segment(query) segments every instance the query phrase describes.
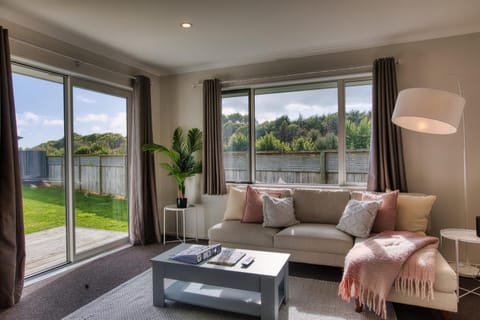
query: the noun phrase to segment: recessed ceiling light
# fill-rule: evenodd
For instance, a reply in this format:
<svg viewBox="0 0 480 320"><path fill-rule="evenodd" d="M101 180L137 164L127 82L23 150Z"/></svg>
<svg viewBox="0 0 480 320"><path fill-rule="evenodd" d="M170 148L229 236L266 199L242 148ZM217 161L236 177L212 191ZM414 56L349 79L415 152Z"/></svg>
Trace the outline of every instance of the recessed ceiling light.
<svg viewBox="0 0 480 320"><path fill-rule="evenodd" d="M182 28L187 29L191 28L192 26L193 25L189 22L183 22L181 25Z"/></svg>

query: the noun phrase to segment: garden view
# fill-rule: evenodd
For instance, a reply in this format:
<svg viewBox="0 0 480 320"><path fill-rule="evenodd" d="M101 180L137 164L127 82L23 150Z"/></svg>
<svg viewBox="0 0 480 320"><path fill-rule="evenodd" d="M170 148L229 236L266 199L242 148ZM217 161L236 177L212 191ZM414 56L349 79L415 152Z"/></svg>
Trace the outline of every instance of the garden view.
<svg viewBox="0 0 480 320"><path fill-rule="evenodd" d="M96 194L87 190L76 190L75 197L76 226L81 227L128 232L128 219L127 200L123 196L107 194ZM50 182L38 184L24 184L23 189L23 200L25 216L25 230L27 234L65 225L65 196L63 187L59 186L55 187ZM98 133L83 136L78 134L74 134L74 158L83 155L126 155L126 138L120 134L112 133ZM64 153L64 143L63 139L49 141L23 151L45 151L47 157L61 157Z"/></svg>
<svg viewBox="0 0 480 320"><path fill-rule="evenodd" d="M331 113L326 115L312 116L304 119L301 115L295 120L291 120L288 116L284 115L274 120L261 123L256 123L256 136L255 145L256 151L292 152L332 150L336 150L338 146L337 127L338 117L337 113ZM346 143L347 149L353 150L360 149L368 149L370 144L371 112L365 112L354 110L346 114ZM229 115L223 115L223 143L225 151L248 151L248 116L237 113L233 113Z"/></svg>

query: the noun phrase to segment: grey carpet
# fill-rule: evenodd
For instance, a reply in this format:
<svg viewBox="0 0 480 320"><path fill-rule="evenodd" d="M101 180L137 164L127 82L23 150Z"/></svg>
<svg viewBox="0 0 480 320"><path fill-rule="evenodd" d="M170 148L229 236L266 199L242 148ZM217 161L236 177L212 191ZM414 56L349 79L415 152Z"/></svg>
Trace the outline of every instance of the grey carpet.
<svg viewBox="0 0 480 320"><path fill-rule="evenodd" d="M127 319L194 320L201 319L210 320L233 319L257 319L253 317L171 302L168 303L166 308L159 308L152 305L152 290L151 269L128 281L74 312L64 319L68 320L87 319ZM288 306L281 306L279 319L298 320L333 319L337 320L346 319L350 320L359 319L380 319L367 310L360 314L355 312L353 302L349 303L342 301L337 295L338 283L294 277L289 277L290 297ZM388 319L397 319L392 305L388 302Z"/></svg>

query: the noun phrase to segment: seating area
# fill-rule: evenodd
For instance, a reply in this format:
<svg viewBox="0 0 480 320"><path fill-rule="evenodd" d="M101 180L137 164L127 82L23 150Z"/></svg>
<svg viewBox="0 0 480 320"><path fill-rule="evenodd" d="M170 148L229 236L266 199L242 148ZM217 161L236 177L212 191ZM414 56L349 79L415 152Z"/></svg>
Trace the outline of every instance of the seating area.
<svg viewBox="0 0 480 320"><path fill-rule="evenodd" d="M211 227L208 231L208 237L211 244L219 243L228 247L290 253L290 261L339 267L343 268L346 256L356 243L365 241L366 237L356 237L339 229L339 223L351 198L361 198L362 193L357 191L333 191L318 189L295 188L291 189L260 188L256 189L249 187L243 189L231 187L223 221ZM434 300L407 295L392 288L388 297L389 301L415 305L453 312L457 312L457 280L455 272L445 260L441 253L436 250L435 266L434 295ZM282 227L269 227L261 223L253 223L243 222L245 215L249 215L248 210L255 210L247 202L260 191L266 193L276 193L293 199L294 219L293 225L286 224ZM395 213L393 217L395 224L395 230L426 233L431 208L436 197L422 195L400 194L395 201ZM386 209L378 213L377 219L386 219L379 214L391 214ZM371 220L369 233L374 224ZM261 212L265 216L269 213ZM401 224L407 220L408 224ZM276 211L276 215L282 214ZM375 230L378 232L387 230Z"/></svg>

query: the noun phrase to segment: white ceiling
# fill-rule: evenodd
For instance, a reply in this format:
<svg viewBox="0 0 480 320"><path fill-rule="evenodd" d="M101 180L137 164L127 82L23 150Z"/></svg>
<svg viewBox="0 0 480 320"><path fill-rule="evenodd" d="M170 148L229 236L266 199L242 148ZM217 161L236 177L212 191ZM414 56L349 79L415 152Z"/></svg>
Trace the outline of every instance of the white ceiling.
<svg viewBox="0 0 480 320"><path fill-rule="evenodd" d="M18 0L0 0L0 17L70 43L107 56L126 63L133 61L159 74L177 73L319 54L397 43L471 33L480 31L480 0L246 0ZM187 30L180 29L180 23L187 20L193 23L193 29Z"/></svg>

